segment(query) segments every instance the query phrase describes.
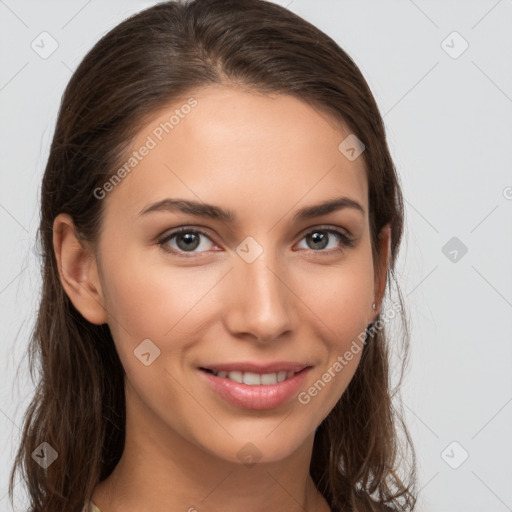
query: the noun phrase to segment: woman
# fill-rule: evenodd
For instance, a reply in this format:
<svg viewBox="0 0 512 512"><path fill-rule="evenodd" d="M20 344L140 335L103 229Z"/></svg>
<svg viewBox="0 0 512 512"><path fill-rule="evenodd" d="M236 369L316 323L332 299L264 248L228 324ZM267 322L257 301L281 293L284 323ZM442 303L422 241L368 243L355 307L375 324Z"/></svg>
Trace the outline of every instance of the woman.
<svg viewBox="0 0 512 512"><path fill-rule="evenodd" d="M388 383L388 352L384 324L402 310L401 298L385 310L383 302L402 236L403 216L402 197L377 105L357 66L332 39L298 16L277 5L260 0L198 0L194 2L164 2L127 19L104 36L86 56L71 79L64 94L42 186L40 235L44 254L43 291L30 356L41 359L41 382L26 416L22 440L11 478L11 501L15 471L24 471L33 512L127 511L349 511L412 510L415 503L414 451L407 484L400 476L395 412Z"/></svg>

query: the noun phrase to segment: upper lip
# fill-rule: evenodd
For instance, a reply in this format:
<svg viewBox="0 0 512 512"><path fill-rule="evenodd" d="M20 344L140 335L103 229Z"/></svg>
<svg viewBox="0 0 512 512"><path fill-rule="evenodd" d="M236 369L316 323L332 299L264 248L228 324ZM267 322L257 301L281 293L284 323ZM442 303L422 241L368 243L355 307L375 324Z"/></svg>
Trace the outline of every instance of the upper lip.
<svg viewBox="0 0 512 512"><path fill-rule="evenodd" d="M287 361L276 361L265 364L250 362L244 361L246 362L235 362L207 365L199 368L212 370L216 372L223 371L229 372L234 371L250 372L262 374L275 373L282 371L292 371L296 373L312 365L306 363Z"/></svg>

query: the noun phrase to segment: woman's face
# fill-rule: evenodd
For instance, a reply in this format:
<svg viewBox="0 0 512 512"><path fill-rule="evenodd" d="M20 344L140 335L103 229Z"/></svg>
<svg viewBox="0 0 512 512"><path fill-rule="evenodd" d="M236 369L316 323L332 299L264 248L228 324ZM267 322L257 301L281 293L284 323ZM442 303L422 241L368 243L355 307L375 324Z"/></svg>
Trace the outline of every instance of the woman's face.
<svg viewBox="0 0 512 512"><path fill-rule="evenodd" d="M140 132L132 148L137 152L120 184L106 188L104 219L98 247L99 286L113 338L126 373L128 420L156 432L177 434L201 450L236 463L248 456L263 462L280 460L300 447L333 408L350 382L361 357L361 336L376 313L371 305L378 300L371 250L368 211L368 191L363 158L347 158L338 147L349 134L332 125L325 116L292 96L266 96L218 86L203 89L158 113ZM252 387L235 383L244 362L256 365L252 373L270 373L263 380L270 383L286 370L257 368L274 362L286 369L284 362L308 368L288 382ZM311 208L344 197L351 201L344 207L315 212ZM204 370L229 364L234 374L215 376ZM173 206L164 200L182 201L181 207ZM186 227L185 232L172 237L176 229Z"/></svg>

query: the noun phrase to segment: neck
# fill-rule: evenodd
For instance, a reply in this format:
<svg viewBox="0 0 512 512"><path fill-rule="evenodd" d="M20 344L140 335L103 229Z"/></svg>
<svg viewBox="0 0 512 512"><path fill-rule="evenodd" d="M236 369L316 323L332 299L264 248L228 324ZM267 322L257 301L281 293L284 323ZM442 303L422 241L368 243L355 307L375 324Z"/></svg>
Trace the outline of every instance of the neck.
<svg viewBox="0 0 512 512"><path fill-rule="evenodd" d="M274 512L285 510L292 512L330 512L326 501L316 488L309 472L314 436L314 431L297 450L286 458L275 462L250 464L236 463L221 458L192 442L175 430L164 424L135 397L128 398L129 389L127 387L127 412L125 445L121 459L111 475L94 489L92 500L104 512L201 512L221 510L225 512L259 512L263 510Z"/></svg>

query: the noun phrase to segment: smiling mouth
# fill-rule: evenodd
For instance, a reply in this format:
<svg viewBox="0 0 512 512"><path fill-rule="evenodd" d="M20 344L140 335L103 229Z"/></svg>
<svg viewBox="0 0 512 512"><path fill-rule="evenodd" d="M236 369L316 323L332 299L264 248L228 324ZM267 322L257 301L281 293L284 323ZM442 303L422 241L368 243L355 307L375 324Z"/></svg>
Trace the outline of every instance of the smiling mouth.
<svg viewBox="0 0 512 512"><path fill-rule="evenodd" d="M238 383L242 383L250 386L259 385L274 385L289 379L295 375L304 371L310 367L307 367L297 372L291 371L283 371L267 373L259 373L244 371L216 371L205 368L200 368L201 370L221 378L225 378Z"/></svg>

